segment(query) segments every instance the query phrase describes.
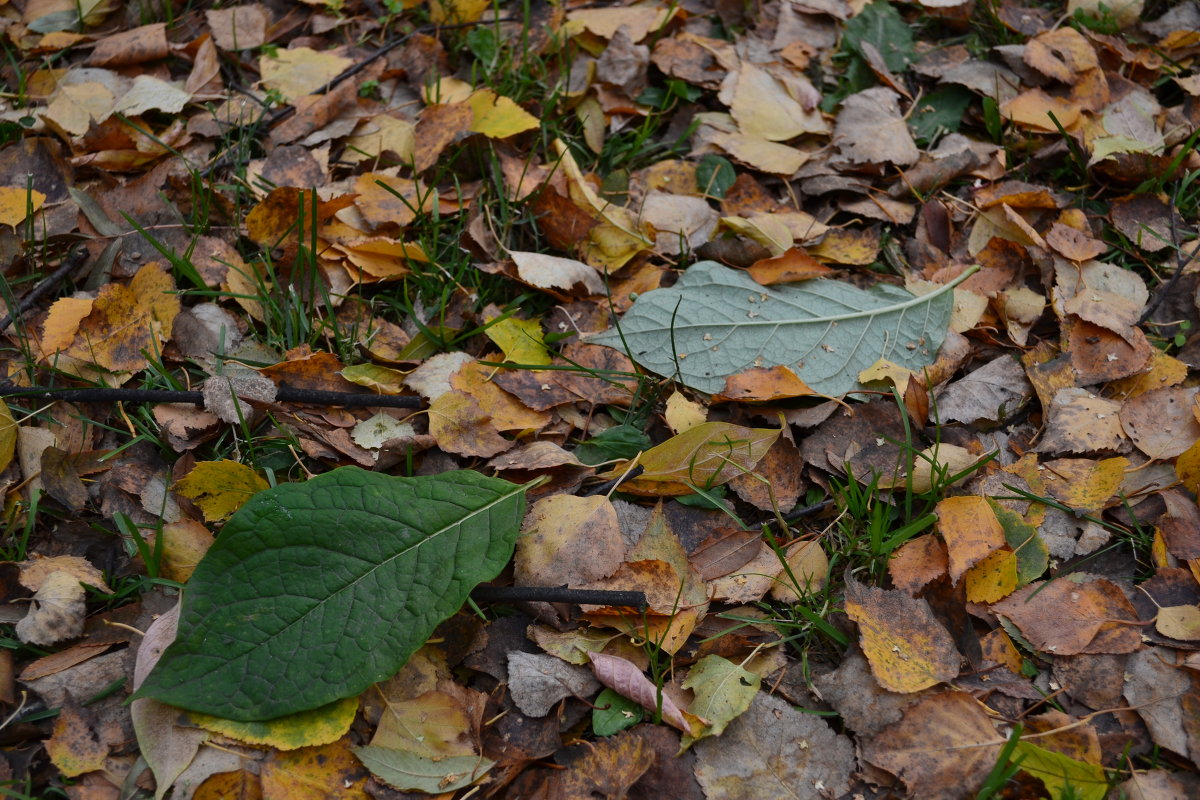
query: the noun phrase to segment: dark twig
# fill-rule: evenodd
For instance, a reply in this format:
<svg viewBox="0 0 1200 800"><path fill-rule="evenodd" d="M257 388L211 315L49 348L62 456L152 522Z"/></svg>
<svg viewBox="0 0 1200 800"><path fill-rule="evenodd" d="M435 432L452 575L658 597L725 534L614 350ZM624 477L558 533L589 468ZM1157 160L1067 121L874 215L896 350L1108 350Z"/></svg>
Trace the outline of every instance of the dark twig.
<svg viewBox="0 0 1200 800"><path fill-rule="evenodd" d="M644 608L648 605L644 592L632 591L588 590L547 587L515 587L479 586L471 593L471 597L478 602L508 603L521 602L541 602L583 604L607 606L625 606Z"/></svg>
<svg viewBox="0 0 1200 800"><path fill-rule="evenodd" d="M81 248L67 255L59 267L41 281L22 298L15 309L0 319L0 331L4 330L21 314L31 308L47 294L59 285L61 281L85 262L88 255L86 248Z"/></svg>
<svg viewBox="0 0 1200 800"><path fill-rule="evenodd" d="M8 384L0 384L0 398L26 398L75 402L97 402L188 403L203 406L203 397L201 391L182 391L106 388L61 389L44 387L19 387ZM277 391L276 401L287 403L302 403L340 407L364 407L419 408L421 401L419 397L299 389L282 386Z"/></svg>
<svg viewBox="0 0 1200 800"><path fill-rule="evenodd" d="M784 515L784 520L788 522L793 522L821 511L833 504L832 498L828 498L815 504L795 509Z"/></svg>

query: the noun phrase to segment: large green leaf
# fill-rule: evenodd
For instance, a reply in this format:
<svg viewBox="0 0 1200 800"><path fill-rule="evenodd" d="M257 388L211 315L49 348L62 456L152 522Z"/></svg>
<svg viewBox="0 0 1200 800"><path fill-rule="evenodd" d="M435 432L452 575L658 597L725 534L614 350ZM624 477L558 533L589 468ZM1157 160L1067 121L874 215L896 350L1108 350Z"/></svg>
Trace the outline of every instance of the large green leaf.
<svg viewBox="0 0 1200 800"><path fill-rule="evenodd" d="M953 304L952 283L921 297L883 283L867 291L833 280L809 280L786 286L764 287L747 274L706 260L690 267L673 287L643 293L619 323L632 358L647 369L709 394L723 391L727 377L755 367L787 366L817 393L838 396L859 389L858 374L882 358L916 371L933 362L947 331ZM614 329L587 341L623 349L622 339Z"/></svg>
<svg viewBox="0 0 1200 800"><path fill-rule="evenodd" d="M177 636L135 696L150 696L168 704L239 721L268 720L355 695L396 672L439 623L459 609L477 583L493 578L509 561L525 510L524 487L471 472L451 472L431 477L399 478L345 467L302 483L282 485L255 495L228 522L186 586Z"/></svg>

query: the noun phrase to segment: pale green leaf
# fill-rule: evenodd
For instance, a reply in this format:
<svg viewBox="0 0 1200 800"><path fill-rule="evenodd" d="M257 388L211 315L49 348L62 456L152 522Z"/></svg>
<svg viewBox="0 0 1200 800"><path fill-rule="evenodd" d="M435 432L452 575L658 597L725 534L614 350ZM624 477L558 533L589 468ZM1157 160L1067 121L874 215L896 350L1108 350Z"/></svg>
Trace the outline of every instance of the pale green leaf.
<svg viewBox="0 0 1200 800"><path fill-rule="evenodd" d="M693 714L707 720L708 724L697 738L720 735L730 723L748 709L760 687L762 677L717 655L708 655L701 659L690 671L682 686L694 690L695 699L688 710ZM689 746L695 739L685 735L683 741L683 747Z"/></svg>
<svg viewBox="0 0 1200 800"><path fill-rule="evenodd" d="M970 273L921 297L883 283L868 291L838 281L817 279L780 287L762 287L747 274L707 260L693 265L672 288L651 291L641 295L619 324L632 358L647 369L713 395L725 389L727 377L758 367L786 366L817 393L838 396L860 389L858 374L883 358L917 373L933 362L947 331L953 305L953 287ZM622 337L613 329L587 341L623 349Z"/></svg>
<svg viewBox="0 0 1200 800"><path fill-rule="evenodd" d="M484 775L496 763L486 758L471 756L456 756L433 759L402 750L372 746L351 748L359 760L380 780L396 789L442 795L470 785Z"/></svg>

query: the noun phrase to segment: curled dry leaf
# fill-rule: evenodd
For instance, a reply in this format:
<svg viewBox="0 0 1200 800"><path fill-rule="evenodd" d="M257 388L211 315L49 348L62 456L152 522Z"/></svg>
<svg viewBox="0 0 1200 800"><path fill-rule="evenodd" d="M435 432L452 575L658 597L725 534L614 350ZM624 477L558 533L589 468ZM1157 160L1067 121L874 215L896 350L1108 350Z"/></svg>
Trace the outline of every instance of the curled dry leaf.
<svg viewBox="0 0 1200 800"><path fill-rule="evenodd" d="M648 679L640 669L630 661L619 657L596 652L588 652L595 678L605 686L634 701L652 713L657 713L661 703L662 719L687 735L697 736L708 721L687 713Z"/></svg>
<svg viewBox="0 0 1200 800"><path fill-rule="evenodd" d="M77 576L68 572L56 571L45 576L38 591L34 595L27 614L14 625L17 636L23 642L36 645L49 645L79 636L83 631L86 610L85 603L85 591Z"/></svg>

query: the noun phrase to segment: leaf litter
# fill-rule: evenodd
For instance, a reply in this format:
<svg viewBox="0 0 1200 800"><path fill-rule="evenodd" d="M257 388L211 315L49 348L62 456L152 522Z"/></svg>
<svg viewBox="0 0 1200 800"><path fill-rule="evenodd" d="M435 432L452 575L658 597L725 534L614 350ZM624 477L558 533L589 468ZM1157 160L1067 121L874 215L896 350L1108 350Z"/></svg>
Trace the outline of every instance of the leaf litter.
<svg viewBox="0 0 1200 800"><path fill-rule="evenodd" d="M425 4L311 3L128 14L111 4L5 6L8 98L0 113L0 248L6 253L6 393L0 428L12 634L0 696L11 728L0 770L5 790L115 797L122 785L146 796L384 796L395 790L445 796L822 797L885 792L928 798L975 797L990 775L1008 774L1007 796L1193 796L1200 791L1194 686L1200 544L1195 276L1197 82L1195 5L1068 3L1065 18L1020 3L886 3L553 5L523 10L461 0ZM648 607L531 601L455 614L476 583L643 592ZM198 404L167 396L33 397L22 388L204 389ZM380 406L281 402L278 389L376 396ZM385 568L398 574L346 604L344 575ZM377 550L401 529L438 552ZM309 632L294 642L273 632L292 613ZM996 760L1016 725L1015 768ZM385 491L370 471L406 476Z"/></svg>

